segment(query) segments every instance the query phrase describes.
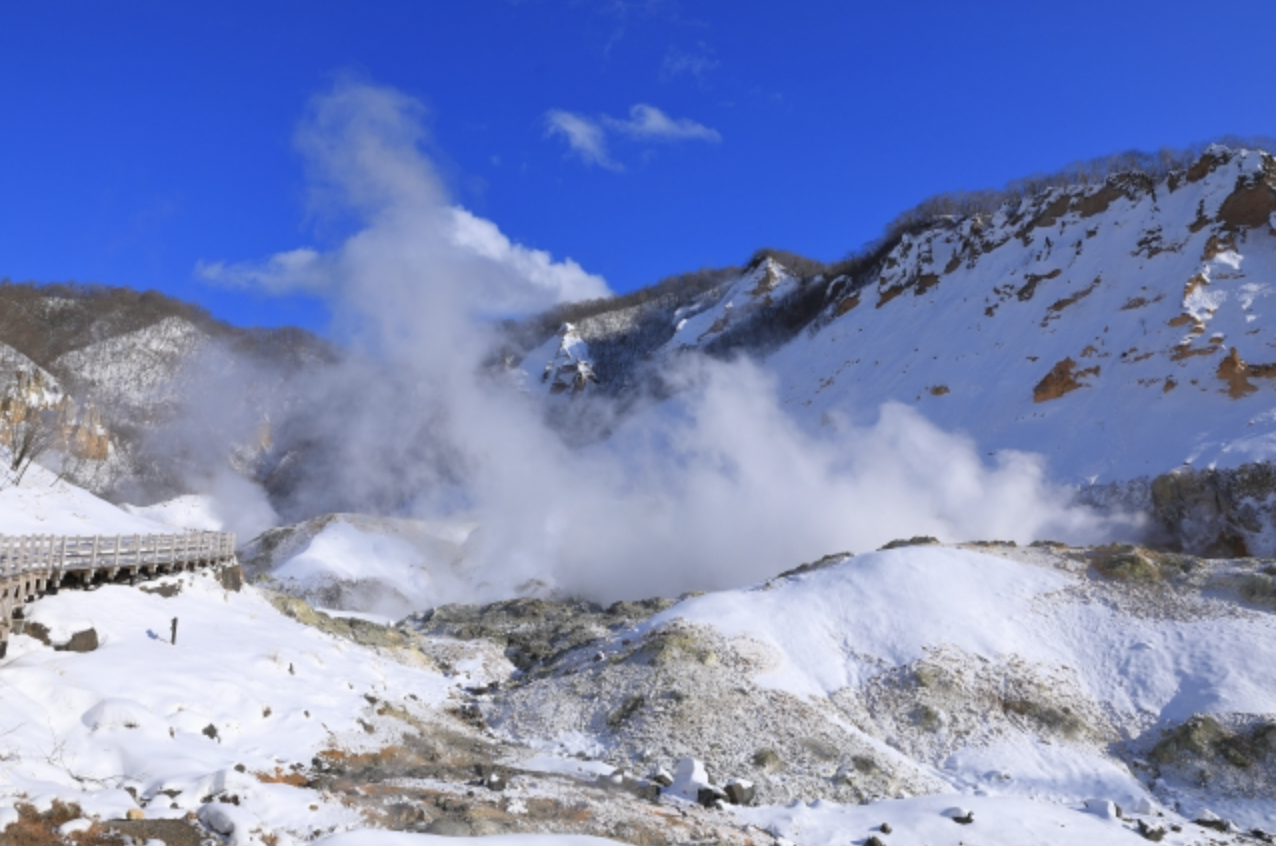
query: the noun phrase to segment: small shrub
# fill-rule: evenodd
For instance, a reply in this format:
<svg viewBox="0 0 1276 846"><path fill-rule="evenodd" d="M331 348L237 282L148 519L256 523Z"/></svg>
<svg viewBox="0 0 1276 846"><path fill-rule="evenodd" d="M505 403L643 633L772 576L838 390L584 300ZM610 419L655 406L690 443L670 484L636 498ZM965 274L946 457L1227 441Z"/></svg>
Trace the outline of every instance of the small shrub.
<svg viewBox="0 0 1276 846"><path fill-rule="evenodd" d="M1120 581L1148 583L1162 580L1162 568L1154 557L1145 550L1130 544L1112 544L1107 546L1098 547L1091 552L1090 561L1095 570L1107 578Z"/></svg>
<svg viewBox="0 0 1276 846"><path fill-rule="evenodd" d="M919 687L928 688L947 687L947 681L945 672L940 668L929 665L920 665L914 669L914 679Z"/></svg>
<svg viewBox="0 0 1276 846"><path fill-rule="evenodd" d="M1070 708L1046 705L1024 698L1003 701L1003 710L1032 720L1049 729L1071 738L1082 734L1086 725Z"/></svg>
<svg viewBox="0 0 1276 846"><path fill-rule="evenodd" d="M851 763L855 770L863 774L868 775L876 772L880 769L875 760L870 757L857 755L852 757Z"/></svg>
<svg viewBox="0 0 1276 846"><path fill-rule="evenodd" d="M58 828L66 823L84 817L82 809L76 804L55 800L48 811L40 812L30 804L18 804L15 809L20 818L0 832L0 843L4 846L123 846L124 841L119 835L108 831L99 823L95 823L87 830L65 837L58 832Z"/></svg>
<svg viewBox="0 0 1276 846"><path fill-rule="evenodd" d="M881 547L879 551L889 550L904 547L924 545L937 545L941 543L937 538L930 536L915 536L908 539L899 539L893 540Z"/></svg>
<svg viewBox="0 0 1276 846"><path fill-rule="evenodd" d="M607 717L606 722L609 729L616 730L641 710L646 704L645 697L639 693L628 697L614 710Z"/></svg>
<svg viewBox="0 0 1276 846"><path fill-rule="evenodd" d="M1152 759L1163 764L1174 763L1193 758L1197 759L1211 757L1220 743L1227 738L1227 734L1217 720L1207 715L1196 715L1169 732L1153 749L1151 753Z"/></svg>
<svg viewBox="0 0 1276 846"><path fill-rule="evenodd" d="M913 711L913 719L921 727L931 731L936 731L940 729L944 723L940 712L928 705L923 704Z"/></svg>
<svg viewBox="0 0 1276 846"><path fill-rule="evenodd" d="M759 748L753 755L751 760L754 766L768 772L774 772L780 770L783 765L782 760L778 754L773 750L769 748Z"/></svg>
<svg viewBox="0 0 1276 846"><path fill-rule="evenodd" d="M1248 601L1261 604L1271 604L1276 603L1276 580L1272 576L1259 573L1254 573L1242 577L1238 580L1237 589L1241 596Z"/></svg>

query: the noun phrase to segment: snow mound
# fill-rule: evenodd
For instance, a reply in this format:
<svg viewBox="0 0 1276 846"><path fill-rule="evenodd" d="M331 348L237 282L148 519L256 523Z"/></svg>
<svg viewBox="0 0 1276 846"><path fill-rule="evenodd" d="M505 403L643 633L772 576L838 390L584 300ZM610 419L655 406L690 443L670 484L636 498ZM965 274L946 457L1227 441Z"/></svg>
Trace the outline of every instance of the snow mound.
<svg viewBox="0 0 1276 846"><path fill-rule="evenodd" d="M466 595L465 583L459 572L465 558L465 543L474 526L461 523L438 523L337 513L266 532L247 545L240 556L247 571L254 578L267 578L279 589L324 608L367 613L399 619L412 612L442 604Z"/></svg>

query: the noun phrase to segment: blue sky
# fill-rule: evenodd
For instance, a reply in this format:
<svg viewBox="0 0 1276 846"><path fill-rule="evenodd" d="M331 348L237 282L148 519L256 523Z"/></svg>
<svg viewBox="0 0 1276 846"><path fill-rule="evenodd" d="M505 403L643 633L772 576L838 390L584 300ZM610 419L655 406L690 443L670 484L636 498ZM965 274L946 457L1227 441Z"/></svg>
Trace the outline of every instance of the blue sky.
<svg viewBox="0 0 1276 846"><path fill-rule="evenodd" d="M199 262L245 262L301 247L330 248L349 234L350 222L314 214L295 134L311 100L351 77L421 102L428 135L421 144L453 203L495 223L513 242L573 260L621 292L697 267L740 263L764 244L832 260L876 236L889 218L927 196L945 190L1000 186L1011 179L1110 152L1184 145L1221 134L1276 135L1270 93L1276 57L1261 35L1276 28L1276 4L1269 2L895 2L578 2L486 0L435 2L13 2L1 0L0 20L5 46L0 85L0 276L43 281L79 280L157 289L201 303L232 323L260 325L296 323L323 330L326 310L311 298L215 285L195 272Z"/></svg>

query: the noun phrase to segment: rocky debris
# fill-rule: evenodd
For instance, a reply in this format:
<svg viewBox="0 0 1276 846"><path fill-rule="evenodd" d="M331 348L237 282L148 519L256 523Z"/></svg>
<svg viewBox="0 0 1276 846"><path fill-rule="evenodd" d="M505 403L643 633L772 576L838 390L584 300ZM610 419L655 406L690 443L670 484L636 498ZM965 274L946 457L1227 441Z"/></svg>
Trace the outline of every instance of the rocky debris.
<svg viewBox="0 0 1276 846"><path fill-rule="evenodd" d="M178 579L165 580L155 585L142 585L138 588L144 593L160 596L162 598L171 598L181 593L182 587L182 582Z"/></svg>
<svg viewBox="0 0 1276 846"><path fill-rule="evenodd" d="M630 628L674 604L675 600L656 598L632 602L618 602L606 608L580 600L557 601L527 598L510 600L484 605L446 605L409 617L406 623L420 633L466 640L487 639L503 647L507 658L523 673L542 671L552 667L567 654L611 636L614 632Z"/></svg>
<svg viewBox="0 0 1276 846"><path fill-rule="evenodd" d="M126 837L131 838L134 844L143 844L158 840L168 846L203 846L204 841L198 828L186 820L114 820L103 824L104 828Z"/></svg>
<svg viewBox="0 0 1276 846"><path fill-rule="evenodd" d="M782 572L773 578L778 579L787 578L822 569L840 564L855 556L852 552L841 552L823 556L815 561L802 564L796 567Z"/></svg>
<svg viewBox="0 0 1276 846"><path fill-rule="evenodd" d="M1151 515L1166 537L1164 544L1209 557L1245 557L1253 552L1271 553L1270 529L1276 525L1276 464L1260 462L1229 469L1212 469L1200 470L1184 467L1157 477L1151 482Z"/></svg>
<svg viewBox="0 0 1276 846"><path fill-rule="evenodd" d="M663 788L668 788L673 784L674 778L664 767L657 767L648 777L649 781Z"/></svg>
<svg viewBox="0 0 1276 846"><path fill-rule="evenodd" d="M1202 812L1201 816L1193 821L1195 825L1225 833L1229 831L1235 830L1235 826L1230 822L1218 816L1207 809Z"/></svg>
<svg viewBox="0 0 1276 846"><path fill-rule="evenodd" d="M928 545L937 545L942 542L933 536L915 536L907 539L897 539L889 542L880 548L881 551L911 546Z"/></svg>
<svg viewBox="0 0 1276 846"><path fill-rule="evenodd" d="M752 805L756 797L756 786L750 781L733 778L726 783L724 790L727 800L733 805Z"/></svg>
<svg viewBox="0 0 1276 846"><path fill-rule="evenodd" d="M1155 842L1160 842L1164 837L1166 833L1166 829L1162 826L1155 826L1148 823L1142 819L1137 819L1136 824L1138 833L1145 839Z"/></svg>
<svg viewBox="0 0 1276 846"><path fill-rule="evenodd" d="M238 565L230 565L217 568L215 575L222 587L229 591L235 592L239 592L242 588L244 584L244 573L242 567Z"/></svg>
<svg viewBox="0 0 1276 846"><path fill-rule="evenodd" d="M1115 543L1090 549L1087 556L1094 570L1106 578L1125 582L1150 583L1180 577L1190 572L1196 565L1195 560L1189 556L1157 551L1131 544Z"/></svg>
<svg viewBox="0 0 1276 846"><path fill-rule="evenodd" d="M28 621L24 623L23 632L47 646L51 647L56 651L83 653L93 652L98 649L100 645L98 633L95 628L91 627L74 632L68 640L55 642L52 638L50 630L42 624L36 621Z"/></svg>
<svg viewBox="0 0 1276 846"><path fill-rule="evenodd" d="M1233 767L1247 769L1265 760L1276 759L1276 723L1265 720L1258 720L1246 730L1233 730L1223 726L1214 716L1197 714L1178 726L1166 731L1164 736L1151 750L1150 757L1158 763L1165 765L1190 764L1206 760L1225 762Z"/></svg>

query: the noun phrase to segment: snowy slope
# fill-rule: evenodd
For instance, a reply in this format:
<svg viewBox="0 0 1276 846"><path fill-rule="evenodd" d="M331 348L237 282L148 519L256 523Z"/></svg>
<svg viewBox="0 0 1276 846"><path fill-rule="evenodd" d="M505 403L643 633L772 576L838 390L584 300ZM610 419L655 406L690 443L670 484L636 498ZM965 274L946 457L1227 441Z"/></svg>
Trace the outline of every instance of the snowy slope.
<svg viewBox="0 0 1276 846"><path fill-rule="evenodd" d="M985 453L1016 450L1045 454L1053 478L1071 484L1117 481L1162 474L1182 465L1231 467L1276 456L1276 319L1270 298L1276 291L1276 163L1268 153L1213 147L1190 169L1157 181L1141 174L1118 174L1101 185L1055 188L987 214L945 218L908 235L862 277L800 280L770 257L673 315L672 337L643 360L661 368L679 352L753 348L777 379L783 406L810 427L874 423L884 402L914 406L942 429L970 434ZM819 316L776 350L766 344L786 307L814 285L825 285L829 298ZM634 324L619 313L589 317L591 345ZM530 374L552 356L553 339L523 362Z"/></svg>
<svg viewBox="0 0 1276 846"><path fill-rule="evenodd" d="M746 272L717 299L704 307L692 307L681 310L675 316L675 335L657 355L663 357L673 351L707 346L726 334L747 324L752 320L765 320L769 309L777 302L792 294L798 286L799 280L772 258L768 258Z"/></svg>
<svg viewBox="0 0 1276 846"><path fill-rule="evenodd" d="M474 525L461 523L437 523L349 514L335 514L271 530L253 540L240 554L250 575L322 608L372 613L394 619L450 601L464 601L474 588L459 568L465 555L464 544Z"/></svg>
<svg viewBox="0 0 1276 846"><path fill-rule="evenodd" d="M181 365L207 341L207 334L188 321L174 317L168 317L148 327L87 345L59 357L53 364L58 370L69 374L79 389L101 405L143 406L156 403L172 396L171 382Z"/></svg>
<svg viewBox="0 0 1276 846"><path fill-rule="evenodd" d="M103 645L91 654L54 653L31 638L16 637L0 670L0 730L10 757L0 767L0 806L22 795L38 801L49 794L78 800L86 812L120 818L138 803L123 788L130 787L149 802L149 818L180 818L204 805L201 797L227 789L241 795L246 826L278 830L347 827L359 821L353 814L327 804L317 813L307 808L322 801L315 791L261 780L255 773L273 774L339 743L357 743L366 733L355 721L371 715L365 695L390 696L409 710L443 702L450 684L439 674L409 668L339 641L282 616L258 595L228 593L208 575L179 578L181 592L168 598L122 586L106 586L95 592L67 592L40 601L29 608L29 618L54 630L94 627ZM177 645L168 643L171 619L179 619Z"/></svg>
<svg viewBox="0 0 1276 846"><path fill-rule="evenodd" d="M6 344L0 343L0 398L16 398L33 408L51 408L61 401L64 391L53 376L37 365L26 356ZM17 393L24 376L39 387L39 394L18 397Z"/></svg>
<svg viewBox="0 0 1276 846"><path fill-rule="evenodd" d="M812 836L796 842L827 844L847 812L835 803L874 798L875 820L926 827L942 808L984 796L986 815L999 817L999 835L980 830L980 842L1016 842L1003 825L1035 801L1037 818L1062 820L1097 797L1146 814L1177 809L1191 820L1216 812L1247 826L1276 828L1276 742L1276 699L1276 591L1252 563L1208 565L1166 557L1164 575L1144 583L1099 575L1094 555L1072 550L920 546L858 556L744 589L716 592L684 600L634 629L622 628L541 680L493 699L489 711L498 730L525 743L567 748L589 737L604 760L619 767L667 766L683 755L702 757L721 785L729 776L753 781L766 801L820 798L816 812L747 811L744 819L778 821L788 837L809 824ZM1202 719L1224 734L1260 737L1250 759L1223 760L1206 742L1196 753L1165 743ZM1265 604L1250 604L1236 587L1252 577L1268 586ZM941 799L912 803L907 794L937 793ZM757 749L767 749L774 758L759 764Z"/></svg>
<svg viewBox="0 0 1276 846"><path fill-rule="evenodd" d="M13 535L75 535L164 534L178 531L175 527L162 521L129 513L58 477L52 472L36 464L32 464L19 486L7 482L8 451L0 448L0 477L6 480L0 484L0 534Z"/></svg>
<svg viewBox="0 0 1276 846"><path fill-rule="evenodd" d="M528 374L522 381L525 388L534 393L542 395L573 394L582 392L597 381L590 358L589 348L573 324L568 323L563 325L559 333L524 357L523 371Z"/></svg>
<svg viewBox="0 0 1276 846"><path fill-rule="evenodd" d="M1215 150L1189 176L1153 185L1132 179L1095 189L1053 190L1022 212L1005 208L990 219L964 218L903 239L872 284L829 305L823 326L803 334L769 359L789 408L813 422L835 411L862 420L888 399L913 404L941 427L969 432L986 450L1017 449L1045 453L1056 476L1069 482L1106 481L1163 473L1183 463L1230 466L1276 455L1276 388L1266 363L1275 360L1276 231L1269 216L1276 208L1276 163L1264 153Z"/></svg>

